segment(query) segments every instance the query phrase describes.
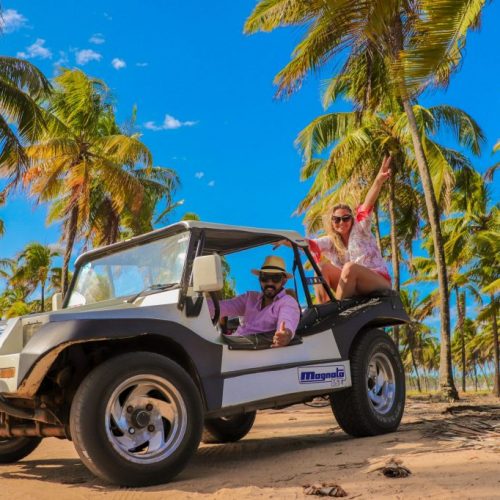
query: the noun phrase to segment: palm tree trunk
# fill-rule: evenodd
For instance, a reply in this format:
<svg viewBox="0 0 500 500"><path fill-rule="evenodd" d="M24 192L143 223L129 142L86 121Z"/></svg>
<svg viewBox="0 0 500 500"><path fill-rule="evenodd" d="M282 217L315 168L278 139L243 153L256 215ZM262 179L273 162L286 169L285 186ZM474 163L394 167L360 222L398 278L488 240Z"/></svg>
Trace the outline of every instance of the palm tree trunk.
<svg viewBox="0 0 500 500"><path fill-rule="evenodd" d="M483 365L479 364L479 367L484 379L486 384L487 390L490 390L490 386L485 370Z"/></svg>
<svg viewBox="0 0 500 500"><path fill-rule="evenodd" d="M449 290L444 247L439 218L439 211L428 166L420 138L414 113L409 98L404 98L403 103L413 141L416 159L422 184L424 195L433 241L437 269L440 300L441 327L440 336L440 361L439 372L440 388L443 398L450 400L458 400L458 394L453 380L451 356L450 329Z"/></svg>
<svg viewBox="0 0 500 500"><path fill-rule="evenodd" d="M390 227L391 250L392 272L393 270L394 283L393 287L399 294L400 288L400 276L399 255L397 237L395 207L396 203L395 196L395 172L397 169L396 159L393 159L393 173L390 178L389 185L389 205ZM396 346L399 350L399 341L400 333L399 326L393 326L393 333ZM418 381L419 391L420 392L420 384Z"/></svg>
<svg viewBox="0 0 500 500"><path fill-rule="evenodd" d="M399 75L400 80L399 89L403 107L408 119L408 124L412 139L416 160L423 189L425 202L432 236L437 269L440 299L441 326L440 339L440 355L439 378L442 397L448 400L459 400L453 378L451 356L449 295L448 282L443 240L441 231L439 210L433 187L428 164L425 156L414 113L404 82L404 75ZM396 14L394 22L394 43L392 55L397 62L400 54L404 49L402 21L400 14Z"/></svg>
<svg viewBox="0 0 500 500"><path fill-rule="evenodd" d="M492 326L493 340L494 362L494 385L493 394L498 397L500 397L500 378L499 355L499 351L498 328L496 310L496 298L492 293L490 296L492 308Z"/></svg>
<svg viewBox="0 0 500 500"><path fill-rule="evenodd" d="M43 282L42 281L41 288L41 312L43 312L45 308L45 286Z"/></svg>
<svg viewBox="0 0 500 500"><path fill-rule="evenodd" d="M68 280L68 276L69 264L74 244L76 238L76 234L78 215L78 207L74 206L71 210L71 213L65 230L65 234L66 246L64 256L62 271L62 281L61 285L63 297L65 297L69 285Z"/></svg>
<svg viewBox="0 0 500 500"><path fill-rule="evenodd" d="M455 291L457 307L457 329L459 333L460 337L461 356L462 372L462 391L466 393L466 364L465 341L464 323L465 313L464 309L465 301L465 291L462 297L460 293L458 286L455 286Z"/></svg>
<svg viewBox="0 0 500 500"><path fill-rule="evenodd" d="M419 394L422 392L421 387L420 380L415 354L415 332L409 324L404 327L406 330L406 336L408 343L408 348L409 348L412 365L416 376L416 383Z"/></svg>
<svg viewBox="0 0 500 500"><path fill-rule="evenodd" d="M478 390L478 386L477 367L477 356L475 353L473 356L473 373L474 379L475 389L476 393Z"/></svg>
<svg viewBox="0 0 500 500"><path fill-rule="evenodd" d="M375 222L374 226L377 245L382 255L383 255L382 251L381 232L380 234L379 216L378 203L376 203L374 209L374 216Z"/></svg>

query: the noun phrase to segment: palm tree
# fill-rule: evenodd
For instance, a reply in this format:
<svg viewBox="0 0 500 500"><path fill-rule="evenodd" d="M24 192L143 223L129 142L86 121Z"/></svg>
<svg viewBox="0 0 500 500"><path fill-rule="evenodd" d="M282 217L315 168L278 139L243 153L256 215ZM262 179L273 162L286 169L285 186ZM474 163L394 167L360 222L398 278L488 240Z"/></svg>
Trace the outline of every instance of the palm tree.
<svg viewBox="0 0 500 500"><path fill-rule="evenodd" d="M27 287L21 286L15 286L17 287L10 288L4 291L0 296L0 317L8 319L9 318L18 317L33 312L31 305L27 301L27 297L30 293Z"/></svg>
<svg viewBox="0 0 500 500"><path fill-rule="evenodd" d="M407 116L417 164L421 180L438 263L438 272L441 301L441 352L440 375L443 396L457 400L458 395L453 382L451 367L449 303L445 258L439 222L440 213L432 185L429 167L421 141L412 104L420 92L433 83L445 84L460 61L468 29L478 26L484 0L445 0L405 2L395 0L390 2L346 2L335 0L261 0L245 24L245 32L270 31L280 26L307 25L308 29L303 39L294 50L291 62L275 76L279 94L289 93L297 89L308 72L317 70L337 56L344 57L344 64L336 78L336 88L341 88L349 80L355 80L356 93L368 106L373 102L377 107L386 91L401 103Z"/></svg>
<svg viewBox="0 0 500 500"><path fill-rule="evenodd" d="M27 61L11 57L0 56L0 176L9 178L6 191L18 184L24 172L28 162L22 145L30 142L40 134L44 129L45 120L43 111L40 106L40 102L50 94L51 87L48 81L38 68ZM8 169L2 165L4 159L9 156L14 156L17 160L15 164L10 163Z"/></svg>
<svg viewBox="0 0 500 500"><path fill-rule="evenodd" d="M48 246L43 245L39 243L29 243L20 254L17 261L17 269L10 280L12 284L20 283L24 283L32 294L38 286L40 289L41 295L40 302L40 311L45 311L45 293L48 281L51 271L53 258L60 253Z"/></svg>
<svg viewBox="0 0 500 500"><path fill-rule="evenodd" d="M6 280L9 285L0 295L0 318L9 318L29 313L31 309L26 300L30 292L27 284L19 280L14 284L12 281L18 270L17 261L16 259L0 259L0 277Z"/></svg>
<svg viewBox="0 0 500 500"><path fill-rule="evenodd" d="M411 253L412 244L419 231L419 214L423 205L414 173L416 168L406 114L402 112L398 114L366 113L359 118L357 112L327 114L317 118L300 133L297 142L304 155L303 180L315 176L315 180L309 192L299 206L299 213L306 212L306 222L311 229L317 229L317 224L326 202L339 201L349 192L351 199L376 171L380 157L390 152L393 157L392 168L394 172L389 183L388 208L391 231L390 246L395 290L400 290L400 256L399 241L403 242L407 251ZM464 147L470 146L473 150L482 138L481 130L471 117L461 110L447 106L437 106L428 109L415 105L421 138L432 169L432 178L441 206L449 207L454 177L454 170L470 167L470 163L462 154L438 144L431 138L445 127L455 133L458 144ZM330 150L326 161L320 158L330 146ZM398 330L395 328L395 339L398 343Z"/></svg>
<svg viewBox="0 0 500 500"><path fill-rule="evenodd" d="M500 377L497 314L497 299L496 295L500 289L500 204L492 205L492 198L490 192L490 184L476 172L464 170L457 179L458 190L453 202L455 208L459 215L450 221L450 237L446 247L451 258L457 260L462 259L469 260L470 264L466 272L466 278L479 289L475 299L482 305L481 294L487 295L491 298L489 304L485 307L491 319L491 328L495 377L494 382L494 394L500 397Z"/></svg>
<svg viewBox="0 0 500 500"><path fill-rule="evenodd" d="M171 169L159 166L139 168L134 164L126 164L122 168L140 184L143 192L141 204L139 209L133 209L129 206L125 206L119 211L111 195L102 186L96 185L92 192L89 222L85 239L91 240L94 247L113 243L120 239L132 237L152 230L154 224L162 223L165 218L178 206L184 201L173 202L173 197L180 183L177 173ZM134 106L131 119L123 126L117 125L113 111L104 114L101 126L106 135L123 135L139 140L140 135L135 129L135 122L137 110ZM158 213L158 205L164 205L163 209Z"/></svg>
<svg viewBox="0 0 500 500"><path fill-rule="evenodd" d="M415 374L418 392L422 392L418 367L424 365L424 351L429 349L429 339L431 339L431 329L422 322L428 316L429 312L418 296L418 292L414 289L410 294L404 289L401 294L402 300L406 310L411 318L410 322L402 327L403 336L402 341L403 348L402 353L403 362L407 371L413 370Z"/></svg>
<svg viewBox="0 0 500 500"><path fill-rule="evenodd" d="M68 282L68 269L75 241L89 229L93 194L98 190L104 190L109 198L111 205L116 212L122 212L126 208L138 214L144 195L144 190L140 182L124 166L140 164L146 169L152 166L151 152L137 137L109 132L109 115L113 112L105 84L101 81L90 77L79 70L63 70L55 79L55 89L48 102L47 130L40 139L26 148L30 166L23 179L24 183L38 202L51 202L48 222L62 221L65 248L62 272L62 292L66 293Z"/></svg>

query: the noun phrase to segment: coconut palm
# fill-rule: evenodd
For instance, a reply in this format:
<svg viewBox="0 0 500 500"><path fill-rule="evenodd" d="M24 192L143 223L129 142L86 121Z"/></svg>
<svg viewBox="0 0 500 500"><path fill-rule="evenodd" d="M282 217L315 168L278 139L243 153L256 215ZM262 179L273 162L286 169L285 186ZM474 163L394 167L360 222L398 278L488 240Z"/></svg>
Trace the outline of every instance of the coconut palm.
<svg viewBox="0 0 500 500"><path fill-rule="evenodd" d="M127 207L133 212L138 212L141 206L144 190L140 182L124 166L139 164L148 169L152 163L151 153L138 138L116 133L109 133L109 115L113 112L105 84L101 81L90 77L79 70L63 70L54 80L55 88L48 102L47 130L40 139L26 148L30 167L22 179L38 203L51 202L47 222L61 221L63 229L62 239L65 245L62 273L62 292L66 293L68 282L68 269L75 241L88 230L93 193L100 188L106 192L115 211L120 212ZM15 159L11 156L7 161L12 163Z"/></svg>
<svg viewBox="0 0 500 500"><path fill-rule="evenodd" d="M10 259L0 259L0 278L2 278L8 283L8 287L0 294L0 318L8 318L17 316L18 311L20 315L30 313L31 309L27 302L27 298L30 292L27 284L19 280L14 284L12 281L17 272L18 268L16 259Z"/></svg>
<svg viewBox="0 0 500 500"><path fill-rule="evenodd" d="M38 68L27 61L11 57L1 56L0 61L0 176L9 178L7 191L19 182L27 165L27 159L22 145L30 142L40 134L44 129L45 120L43 111L40 107L40 102L50 94L51 87L48 81ZM7 169L2 164L5 156L14 156L17 160L15 164L10 163Z"/></svg>
<svg viewBox="0 0 500 500"><path fill-rule="evenodd" d="M490 301L486 308L490 317L494 365L494 393L500 397L500 377L497 314L497 295L500 289L500 204L492 205L492 198L490 192L490 184L476 172L471 172L464 170L459 177L457 185L461 186L453 202L459 215L449 221L451 232L447 248L451 259L468 258L472 262L466 274L468 279L479 288L479 293L490 296ZM482 303L480 295L477 302Z"/></svg>
<svg viewBox="0 0 500 500"><path fill-rule="evenodd" d="M30 292L28 288L23 286L18 286L14 287L10 287L1 294L0 295L0 317L6 319L21 316L33 312L32 305L27 302L27 298Z"/></svg>
<svg viewBox="0 0 500 500"><path fill-rule="evenodd" d="M470 168L464 168L456 173L456 182L453 192L451 207L452 215L442 224L450 279L450 288L456 297L457 313L457 329L460 334L462 371L462 389L465 390L466 347L465 342L465 293L472 297L479 305L483 306L483 295L490 295L489 315L492 326L492 342L494 357L498 347L498 335L494 335L496 321L495 304L495 295L500 288L500 262L498 256L500 252L500 212L497 206L491 206L491 198L489 184L479 173ZM427 259L420 257L412 260L413 274L417 276L419 281L435 281L437 277L435 262L432 257ZM429 307L437 307L437 290L429 298ZM432 245L424 240L424 245L432 256ZM496 380L498 380L498 367L495 368Z"/></svg>
<svg viewBox="0 0 500 500"><path fill-rule="evenodd" d="M401 353L403 362L408 373L414 370L417 386L417 390L421 392L420 376L418 366L424 366L424 352L429 349L429 340L431 337L431 329L422 322L428 316L428 311L422 304L417 291L413 290L409 293L403 289L401 294L402 300L406 310L411 318L410 322L402 327L402 342L403 348Z"/></svg>
<svg viewBox="0 0 500 500"><path fill-rule="evenodd" d="M136 209L126 205L120 211L113 201L111 194L102 186L97 183L92 192L90 214L85 238L95 246L105 245L116 242L120 239L132 237L152 230L154 224L162 223L165 218L178 206L184 201L173 202L173 197L180 183L177 173L171 169L159 166L138 168L136 164L126 164L122 168L140 184L143 192L140 208ZM107 135L124 135L139 140L140 135L136 130L135 123L137 110L134 106L132 113L132 117L122 126L117 125L113 111L104 114L101 123L102 131ZM158 214L160 204L164 207Z"/></svg>
<svg viewBox="0 0 500 500"><path fill-rule="evenodd" d="M360 117L357 112L328 114L318 117L300 133L296 142L304 154L303 180L315 176L311 189L299 206L299 213L306 212L306 222L311 229L315 230L326 203L342 201L344 197L355 198L375 173L380 157L389 152L393 157L392 169L394 173L389 184L387 203L390 222L390 248L395 290L400 290L400 257L399 242L403 242L409 253L419 230L419 220L423 201L418 189L415 160L406 114L400 110L399 114L365 113ZM416 105L415 114L418 118L419 132L431 167L432 179L435 191L440 194L439 203L445 208L450 206L451 191L454 181L454 170L470 168L470 163L463 155L454 150L441 146L432 137L443 129L451 130L460 146L477 150L482 134L480 128L470 116L461 110L447 106L438 106L427 109ZM320 158L330 148L326 161ZM398 330L394 329L396 343L398 338Z"/></svg>
<svg viewBox="0 0 500 500"><path fill-rule="evenodd" d="M478 26L484 0L446 0L403 2L398 0L357 2L348 2L336 0L261 0L245 24L245 32L270 31L280 26L303 25L308 27L303 39L294 50L291 62L275 76L279 94L289 93L298 88L306 74L325 66L335 57L343 59L343 65L337 77L335 86L340 89L349 80L354 81L357 96L368 106L373 102L376 108L387 92L402 104L407 117L431 228L438 268L441 303L441 353L440 376L443 395L454 399L458 397L453 381L451 367L449 305L445 258L439 222L440 212L432 185L429 167L421 141L412 104L420 92L433 83L446 84L460 61L468 30Z"/></svg>
<svg viewBox="0 0 500 500"><path fill-rule="evenodd" d="M474 340L477 334L477 329L476 324L473 320L462 315L463 320L457 320L452 339L452 355L456 364L461 364L462 374L462 391L466 391L466 377L469 373L477 385L477 376L476 372L477 354L474 348ZM463 300L463 308L465 308L465 297Z"/></svg>
<svg viewBox="0 0 500 500"><path fill-rule="evenodd" d="M52 267L53 258L58 256L59 252L48 246L43 245L39 243L29 243L20 254L17 261L17 270L9 281L14 284L23 283L32 294L40 286L40 311L45 311L45 294Z"/></svg>

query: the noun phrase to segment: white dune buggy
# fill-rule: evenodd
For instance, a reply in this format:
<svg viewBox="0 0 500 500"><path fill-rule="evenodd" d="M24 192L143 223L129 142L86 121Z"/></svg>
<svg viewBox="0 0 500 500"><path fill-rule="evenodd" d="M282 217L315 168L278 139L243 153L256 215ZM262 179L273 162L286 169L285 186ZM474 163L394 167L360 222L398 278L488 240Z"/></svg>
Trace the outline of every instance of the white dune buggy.
<svg viewBox="0 0 500 500"><path fill-rule="evenodd" d="M309 252L306 241L296 232L266 230L189 221L178 223L132 239L85 253L77 259L75 273L62 309L49 313L32 315L0 322L0 462L14 462L26 456L47 436L71 439L84 464L101 479L120 485L139 486L166 482L182 470L202 440L224 442L239 440L251 430L257 409L284 407L328 394L335 417L342 428L352 436L369 436L396 430L402 417L405 398L404 372L397 350L383 327L408 321L397 293L391 291L340 301L335 300ZM272 245L286 238L291 244L290 253L298 292L304 303L297 333L292 343L284 348L270 349L273 332L258 332L245 338L224 333L219 325L218 298L223 283L220 257L256 247ZM331 299L327 304L313 305L312 286L324 286ZM210 295L215 304L215 316L211 318L206 299Z"/></svg>

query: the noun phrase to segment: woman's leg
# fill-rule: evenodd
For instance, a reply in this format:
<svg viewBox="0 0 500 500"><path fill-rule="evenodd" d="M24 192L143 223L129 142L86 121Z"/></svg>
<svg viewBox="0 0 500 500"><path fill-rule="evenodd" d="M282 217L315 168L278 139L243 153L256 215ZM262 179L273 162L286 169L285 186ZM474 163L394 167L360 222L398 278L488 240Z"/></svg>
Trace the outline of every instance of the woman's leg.
<svg viewBox="0 0 500 500"><path fill-rule="evenodd" d="M335 266L329 262L326 262L322 264L321 263L320 267L322 274L328 285L333 291L337 288L339 281L341 273L341 269ZM321 285L315 285L314 287L316 296L319 303L328 302L330 299L323 286Z"/></svg>
<svg viewBox="0 0 500 500"><path fill-rule="evenodd" d="M343 266L342 270L336 291L336 295L337 299L348 298L357 295L362 295L367 294L376 290L385 289L390 289L391 285L389 281L376 272L358 264L348 262Z"/></svg>

